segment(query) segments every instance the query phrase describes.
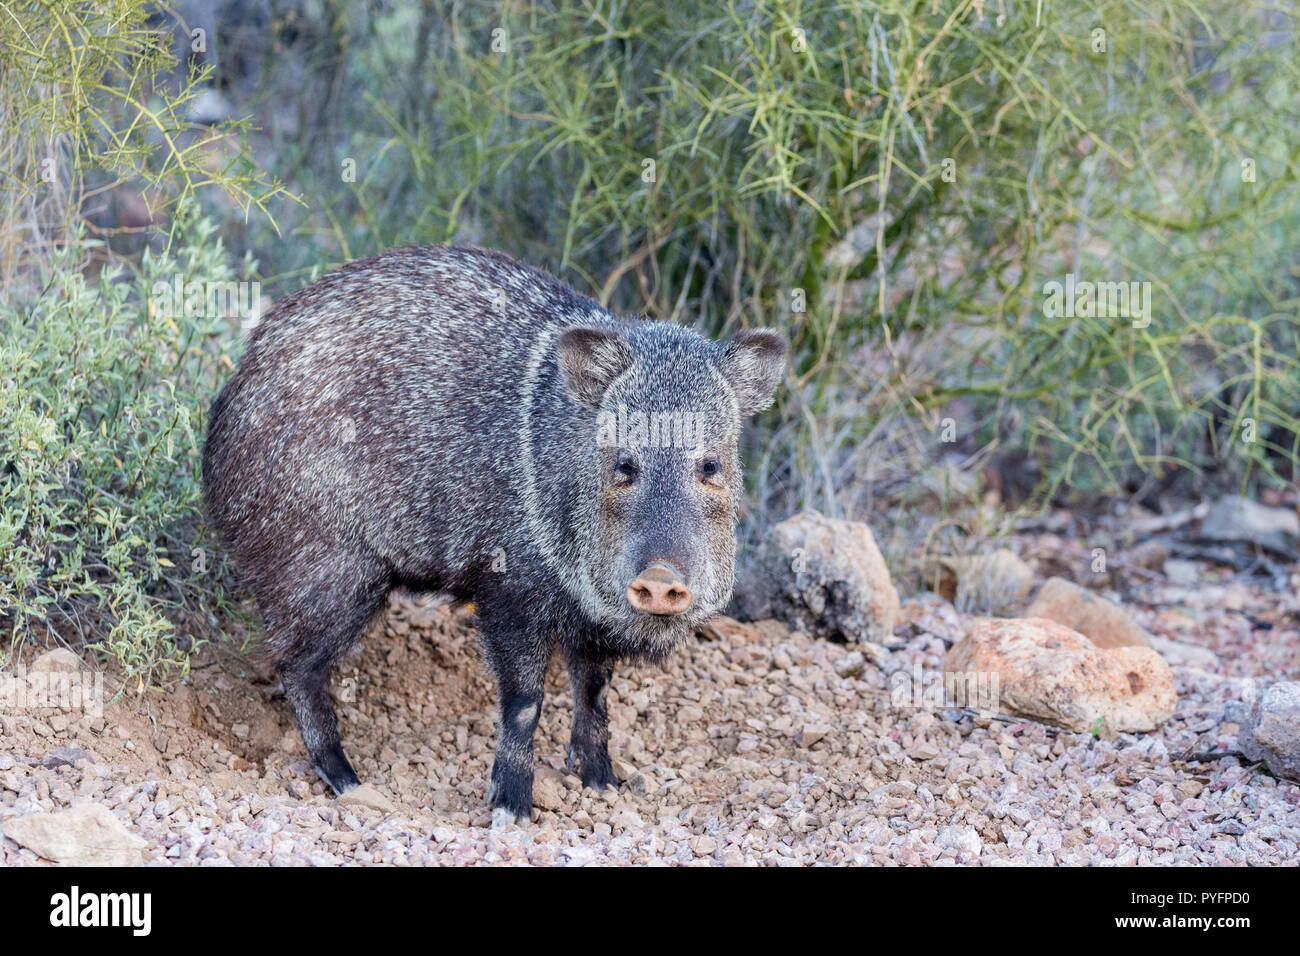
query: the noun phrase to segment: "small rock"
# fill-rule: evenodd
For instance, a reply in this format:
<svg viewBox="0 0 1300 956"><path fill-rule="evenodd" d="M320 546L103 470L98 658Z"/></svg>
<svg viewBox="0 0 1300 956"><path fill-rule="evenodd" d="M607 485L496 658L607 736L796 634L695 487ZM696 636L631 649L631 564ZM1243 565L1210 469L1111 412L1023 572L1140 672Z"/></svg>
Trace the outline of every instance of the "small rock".
<svg viewBox="0 0 1300 956"><path fill-rule="evenodd" d="M29 673L75 672L83 669L83 664L80 658L71 651L65 648L58 648L39 655L31 664L29 668Z"/></svg>
<svg viewBox="0 0 1300 956"><path fill-rule="evenodd" d="M1167 546L1156 540L1149 540L1135 545L1125 553L1124 557L1130 565L1153 571L1160 571L1170 556L1170 552Z"/></svg>
<svg viewBox="0 0 1300 956"><path fill-rule="evenodd" d="M1080 633L1045 618L987 619L972 622L966 637L946 653L945 672L968 676L974 674L985 680L996 676L999 709L1082 733L1152 731L1171 715L1177 702L1172 672L1156 652L1147 647L1099 648Z"/></svg>
<svg viewBox="0 0 1300 956"><path fill-rule="evenodd" d="M1255 702L1232 700L1224 703L1224 721L1240 725L1252 723L1254 718Z"/></svg>
<svg viewBox="0 0 1300 956"><path fill-rule="evenodd" d="M897 592L869 527L863 523L829 518L809 510L773 526L753 563L753 570L738 584L735 603L740 617L748 621L772 617L812 637L854 643L865 640L880 641L892 634L899 607Z"/></svg>
<svg viewBox="0 0 1300 956"><path fill-rule="evenodd" d="M830 728L826 726L818 724L805 724L801 732L800 741L803 747L810 748L816 743L826 737L830 732Z"/></svg>
<svg viewBox="0 0 1300 956"><path fill-rule="evenodd" d="M1201 524L1198 535L1203 539L1218 542L1245 542L1258 545L1283 554L1293 555L1300 540L1300 517L1294 509L1266 506L1238 496L1227 496L1215 502Z"/></svg>
<svg viewBox="0 0 1300 956"><path fill-rule="evenodd" d="M792 830L797 833L809 833L821 826L821 820L818 815L807 811L801 811L789 822Z"/></svg>
<svg viewBox="0 0 1300 956"><path fill-rule="evenodd" d="M4 836L44 858L55 862L79 866L137 866L143 861L142 851L149 843L130 831L103 804L87 803L56 813L40 813L6 820L3 826Z"/></svg>
<svg viewBox="0 0 1300 956"><path fill-rule="evenodd" d="M1194 586L1200 582L1202 573L1200 565L1192 561L1181 559L1171 558L1164 563L1163 572L1172 584L1183 586Z"/></svg>
<svg viewBox="0 0 1300 956"><path fill-rule="evenodd" d="M74 766L79 759L92 759L91 754L81 748L58 748L45 756L42 761L42 767L53 768L61 766ZM6 769L1 763L0 769Z"/></svg>
<svg viewBox="0 0 1300 956"><path fill-rule="evenodd" d="M924 761L933 759L939 756L940 750L936 745L928 741L925 741L916 745L911 752L911 756L918 761Z"/></svg>
<svg viewBox="0 0 1300 956"><path fill-rule="evenodd" d="M1148 635L1148 645L1155 650L1167 661L1172 664L1190 665L1206 670L1211 670L1219 664L1218 656L1210 649L1153 635Z"/></svg>
<svg viewBox="0 0 1300 956"><path fill-rule="evenodd" d="M743 623L725 615L715 615L698 628L711 638L725 640L734 645L740 643L754 643L761 639L760 632L752 625Z"/></svg>
<svg viewBox="0 0 1300 956"><path fill-rule="evenodd" d="M362 806L385 813L395 812L396 807L391 800L370 784L362 784L339 797L338 802L345 806Z"/></svg>
<svg viewBox="0 0 1300 956"><path fill-rule="evenodd" d="M1251 720L1246 723L1239 736L1239 748L1249 760L1265 762L1274 775L1300 781L1300 682L1288 681L1273 684L1262 693L1253 710Z"/></svg>
<svg viewBox="0 0 1300 956"><path fill-rule="evenodd" d="M712 857L718 848L715 840L707 836L696 836L689 840L689 845L693 853L699 857Z"/></svg>
<svg viewBox="0 0 1300 956"><path fill-rule="evenodd" d="M556 812L563 810L565 789L561 774L546 767L540 767L535 776L533 792L534 805L540 809Z"/></svg>
<svg viewBox="0 0 1300 956"><path fill-rule="evenodd" d="M1063 578L1052 578L1046 581L1025 613L1027 618L1046 618L1082 634L1098 647L1149 646L1151 635L1138 625L1117 605Z"/></svg>
<svg viewBox="0 0 1300 956"><path fill-rule="evenodd" d="M948 825L941 828L935 839L935 845L944 848L950 848L973 855L978 855L982 848L983 842L974 828L969 826Z"/></svg>
<svg viewBox="0 0 1300 956"><path fill-rule="evenodd" d="M771 618L765 618L760 620L753 621L752 625L759 634L761 640L773 643L780 643L788 637L790 630L784 622Z"/></svg>
<svg viewBox="0 0 1300 956"><path fill-rule="evenodd" d="M852 651L834 663L834 670L838 676L845 679L861 677L865 670L866 659L860 651Z"/></svg>
<svg viewBox="0 0 1300 956"><path fill-rule="evenodd" d="M629 809L624 809L615 815L612 824L622 830L638 829L644 826L644 821L636 811Z"/></svg>

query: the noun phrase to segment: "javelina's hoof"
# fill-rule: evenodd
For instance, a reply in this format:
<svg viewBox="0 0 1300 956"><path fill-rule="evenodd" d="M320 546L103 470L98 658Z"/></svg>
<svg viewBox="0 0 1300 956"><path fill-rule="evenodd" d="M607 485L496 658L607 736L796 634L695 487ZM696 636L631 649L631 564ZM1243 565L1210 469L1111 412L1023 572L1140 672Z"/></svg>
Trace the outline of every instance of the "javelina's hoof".
<svg viewBox="0 0 1300 956"><path fill-rule="evenodd" d="M361 785L360 781L341 748L337 745L316 756L313 762L314 768L323 781L332 788L337 797Z"/></svg>
<svg viewBox="0 0 1300 956"><path fill-rule="evenodd" d="M607 756L603 760L583 761L580 775L583 785L596 791L617 790L619 783Z"/></svg>
<svg viewBox="0 0 1300 956"><path fill-rule="evenodd" d="M497 831L503 830L517 826L527 826L530 822L531 814L520 816L503 807L498 807L493 810L492 815L491 829Z"/></svg>
<svg viewBox="0 0 1300 956"><path fill-rule="evenodd" d="M495 773L489 788L488 800L489 806L493 808L493 828L497 830L499 822L506 821L503 825L511 825L511 823L526 824L531 821L532 803L532 775L508 774Z"/></svg>
<svg viewBox="0 0 1300 956"><path fill-rule="evenodd" d="M617 789L620 783L614 772L607 752L600 752L584 756L577 748L571 745L566 763L566 769L570 772L577 772L584 786L600 792L609 789Z"/></svg>

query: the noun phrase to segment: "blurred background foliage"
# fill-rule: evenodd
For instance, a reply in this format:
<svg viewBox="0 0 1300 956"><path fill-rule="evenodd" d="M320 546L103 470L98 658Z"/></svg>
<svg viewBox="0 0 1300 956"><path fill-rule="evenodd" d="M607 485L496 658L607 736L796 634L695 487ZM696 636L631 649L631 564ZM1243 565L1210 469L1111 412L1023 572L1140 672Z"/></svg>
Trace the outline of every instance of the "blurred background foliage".
<svg viewBox="0 0 1300 956"><path fill-rule="evenodd" d="M744 326L779 326L791 336L795 357L781 401L753 430L747 534L804 507L872 522L896 550L916 531L969 510L971 529L993 533L1026 509L1124 499L1158 511L1211 492L1293 485L1300 456L1300 262L1292 236L1300 211L1300 62L1295 1L879 2L686 0L667 4L342 0L50 3L0 1L0 103L7 125L4 273L11 330L34 322L33 297L65 288L41 269L139 269L146 247L173 256L178 243L200 243L278 297L342 261L396 245L446 241L496 247L552 271L615 310L690 323L713 335ZM1150 282L1150 322L1050 314L1043 286L1071 274L1085 282ZM200 416L239 323L232 315L197 336L211 346L185 381L186 411ZM212 229L178 231L177 205L198 197ZM58 184L39 178L51 142L60 155ZM194 510L194 486L176 491L174 519ZM52 400L44 412L66 430L75 416ZM99 237L97 247L76 240L76 220ZM101 309L83 308L76 321L102 322ZM192 341L182 322L172 341Z"/></svg>
<svg viewBox="0 0 1300 956"><path fill-rule="evenodd" d="M1298 455L1297 292L1300 272L1287 227L1297 222L1300 108L1295 5L1157 2L1075 4L794 2L637 4L428 2L402 5L304 4L269 16L231 38L247 58L259 43L303 72L270 69L219 79L236 115L253 114L264 126L264 161L307 202L285 213L287 242L260 228L242 235L286 288L320 266L401 243L464 242L492 245L551 269L615 309L697 324L713 334L742 325L781 325L796 344L790 391L761 437L755 503L778 517L805 506L854 515L940 486L992 488L1013 503L1059 496L1135 494L1148 503L1210 483L1292 480ZM1091 281L1152 282L1150 327L1114 317L1047 317L1042 285L1070 273Z"/></svg>

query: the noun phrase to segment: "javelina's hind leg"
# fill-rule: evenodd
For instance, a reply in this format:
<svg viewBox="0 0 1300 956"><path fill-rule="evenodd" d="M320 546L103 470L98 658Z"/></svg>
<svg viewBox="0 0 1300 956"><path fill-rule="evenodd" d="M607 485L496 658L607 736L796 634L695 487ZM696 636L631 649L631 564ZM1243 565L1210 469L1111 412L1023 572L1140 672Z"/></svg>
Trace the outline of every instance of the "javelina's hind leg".
<svg viewBox="0 0 1300 956"><path fill-rule="evenodd" d="M608 715L606 707L606 697L612 673L612 661L592 657L582 650L571 650L568 661L574 708L568 768L578 772L584 785L597 790L617 788L618 782L613 772L608 752Z"/></svg>
<svg viewBox="0 0 1300 956"><path fill-rule="evenodd" d="M377 570L340 558L338 572L319 577L305 590L299 590L290 614L278 615L282 627L273 627L273 641L284 651L279 664L285 691L313 767L325 782L339 795L359 785L359 779L343 751L337 715L330 698L329 683L333 664L355 644L362 632L383 604L389 588L387 579Z"/></svg>
<svg viewBox="0 0 1300 956"><path fill-rule="evenodd" d="M285 661L281 666L284 688L314 769L338 796L358 786L360 781L343 751L337 716L330 700L328 683L332 661Z"/></svg>

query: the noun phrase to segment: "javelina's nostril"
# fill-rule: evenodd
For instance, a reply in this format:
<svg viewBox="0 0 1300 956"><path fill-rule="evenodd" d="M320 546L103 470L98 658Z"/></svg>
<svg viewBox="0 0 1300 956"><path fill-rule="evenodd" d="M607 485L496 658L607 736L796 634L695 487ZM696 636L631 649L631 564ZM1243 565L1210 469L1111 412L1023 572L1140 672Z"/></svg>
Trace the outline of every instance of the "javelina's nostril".
<svg viewBox="0 0 1300 956"><path fill-rule="evenodd" d="M664 562L652 562L627 589L627 599L634 608L653 614L669 615L682 613L690 607L692 595L676 570Z"/></svg>

